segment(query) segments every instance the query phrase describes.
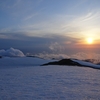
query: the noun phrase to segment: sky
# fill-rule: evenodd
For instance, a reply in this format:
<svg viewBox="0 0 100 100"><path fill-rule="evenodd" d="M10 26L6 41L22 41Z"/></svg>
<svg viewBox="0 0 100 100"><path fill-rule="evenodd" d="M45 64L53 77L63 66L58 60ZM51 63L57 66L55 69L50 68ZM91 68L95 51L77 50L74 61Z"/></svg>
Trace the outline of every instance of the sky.
<svg viewBox="0 0 100 100"><path fill-rule="evenodd" d="M100 50L100 4L100 0L0 0L0 49L7 49L12 47L15 48L19 49L26 53L35 53L33 54L45 52L54 53L63 53L70 54L68 55L80 52L85 52L89 53L92 52L96 53L100 53L99 48ZM92 43L89 43L87 39L92 37Z"/></svg>

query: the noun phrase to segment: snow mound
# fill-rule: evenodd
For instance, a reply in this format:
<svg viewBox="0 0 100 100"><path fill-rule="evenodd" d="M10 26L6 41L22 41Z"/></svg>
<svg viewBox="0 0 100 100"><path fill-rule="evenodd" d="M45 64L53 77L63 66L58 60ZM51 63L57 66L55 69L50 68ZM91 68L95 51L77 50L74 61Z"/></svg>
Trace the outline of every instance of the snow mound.
<svg viewBox="0 0 100 100"><path fill-rule="evenodd" d="M23 52L17 49L11 48L7 50L0 50L0 56L15 57L24 57L25 56Z"/></svg>

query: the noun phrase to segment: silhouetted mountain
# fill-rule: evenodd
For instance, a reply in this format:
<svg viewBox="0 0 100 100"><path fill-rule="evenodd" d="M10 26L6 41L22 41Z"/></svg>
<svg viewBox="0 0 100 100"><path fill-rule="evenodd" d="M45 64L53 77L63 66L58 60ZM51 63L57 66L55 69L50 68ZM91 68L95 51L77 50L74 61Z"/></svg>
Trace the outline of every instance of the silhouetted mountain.
<svg viewBox="0 0 100 100"><path fill-rule="evenodd" d="M52 65L62 65L75 66L80 66L93 68L98 69L100 69L100 66L92 63L90 62L80 60L76 59L62 59L62 60L51 62L41 65L41 66Z"/></svg>
<svg viewBox="0 0 100 100"><path fill-rule="evenodd" d="M42 65L42 66L49 65L69 65L72 66L70 65L76 66L80 66L82 65L78 63L73 61L70 59L63 59L59 61L50 62Z"/></svg>

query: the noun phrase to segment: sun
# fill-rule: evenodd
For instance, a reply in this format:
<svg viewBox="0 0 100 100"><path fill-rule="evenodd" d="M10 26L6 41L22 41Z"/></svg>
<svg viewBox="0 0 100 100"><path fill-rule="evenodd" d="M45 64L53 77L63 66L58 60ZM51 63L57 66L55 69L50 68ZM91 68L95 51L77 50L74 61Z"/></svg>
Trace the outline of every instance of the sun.
<svg viewBox="0 0 100 100"><path fill-rule="evenodd" d="M88 39L87 37L87 43L89 44L93 44L93 38L89 37Z"/></svg>

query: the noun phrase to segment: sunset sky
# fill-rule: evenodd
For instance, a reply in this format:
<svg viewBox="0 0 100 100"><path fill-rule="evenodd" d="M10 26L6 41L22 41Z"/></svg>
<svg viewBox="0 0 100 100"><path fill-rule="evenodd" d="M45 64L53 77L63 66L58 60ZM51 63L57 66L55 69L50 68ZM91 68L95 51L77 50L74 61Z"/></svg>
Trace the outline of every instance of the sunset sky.
<svg viewBox="0 0 100 100"><path fill-rule="evenodd" d="M45 52L58 53L56 52L62 53L66 53L68 54L80 52L91 52L100 53L99 48L100 50L100 0L0 0L0 49L7 49L11 47L17 48L22 50L25 52L32 52L34 53Z"/></svg>

